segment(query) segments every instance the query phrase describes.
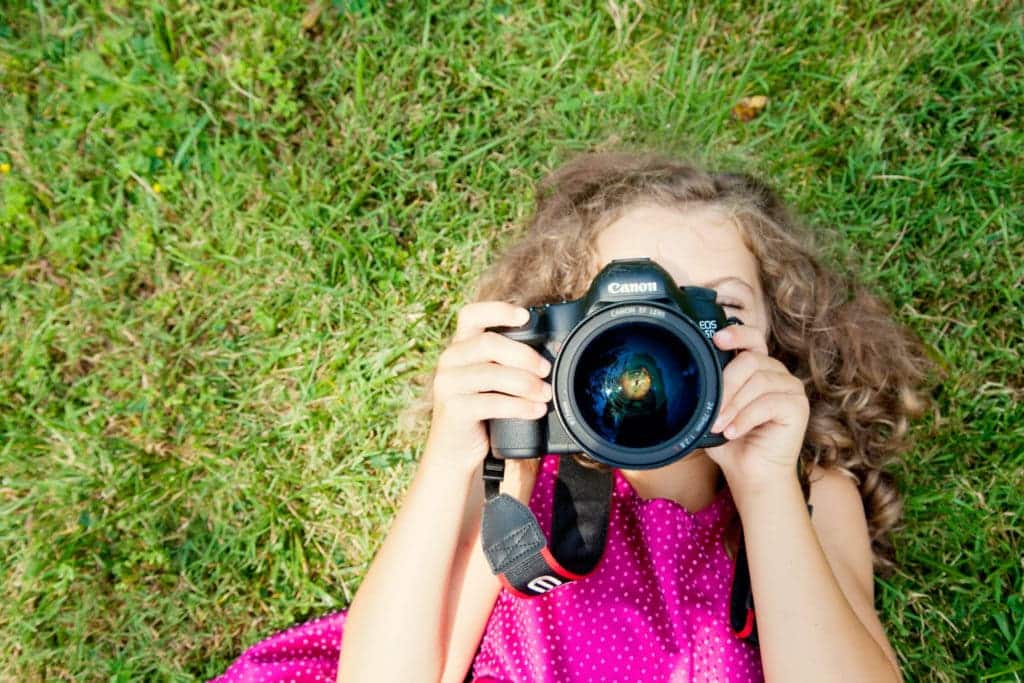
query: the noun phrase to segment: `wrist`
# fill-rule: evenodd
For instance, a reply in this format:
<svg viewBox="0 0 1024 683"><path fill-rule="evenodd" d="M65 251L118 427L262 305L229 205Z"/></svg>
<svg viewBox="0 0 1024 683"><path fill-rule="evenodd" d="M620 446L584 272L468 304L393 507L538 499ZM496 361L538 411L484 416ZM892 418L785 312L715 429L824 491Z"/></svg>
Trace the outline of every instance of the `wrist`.
<svg viewBox="0 0 1024 683"><path fill-rule="evenodd" d="M761 509L776 506L779 502L791 499L798 499L803 502L803 493L795 467L782 470L769 476L763 476L754 481L735 476L731 477L728 471L723 472L730 487L730 491L738 509L742 513L743 508Z"/></svg>
<svg viewBox="0 0 1024 683"><path fill-rule="evenodd" d="M483 457L478 461L468 458L455 456L451 449L437 448L428 443L421 456L419 468L431 474L437 473L450 480L457 482L470 481L478 477Z"/></svg>

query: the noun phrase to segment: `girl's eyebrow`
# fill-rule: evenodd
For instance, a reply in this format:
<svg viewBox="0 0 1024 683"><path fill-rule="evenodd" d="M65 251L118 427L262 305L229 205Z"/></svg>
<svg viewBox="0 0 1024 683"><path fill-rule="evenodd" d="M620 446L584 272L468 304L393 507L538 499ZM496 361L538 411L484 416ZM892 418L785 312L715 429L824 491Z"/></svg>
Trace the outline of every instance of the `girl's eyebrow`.
<svg viewBox="0 0 1024 683"><path fill-rule="evenodd" d="M724 276L726 277L717 278L702 284L702 287L710 289L716 289L718 286L727 282L735 282L745 287L750 290L751 294L754 294L755 290L749 283L740 277L732 276Z"/></svg>

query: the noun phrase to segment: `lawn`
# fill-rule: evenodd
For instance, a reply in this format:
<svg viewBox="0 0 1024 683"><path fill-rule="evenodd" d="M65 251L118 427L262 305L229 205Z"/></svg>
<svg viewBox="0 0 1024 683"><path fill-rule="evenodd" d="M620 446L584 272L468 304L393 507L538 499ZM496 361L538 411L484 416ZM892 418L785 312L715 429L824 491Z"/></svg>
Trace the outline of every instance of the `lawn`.
<svg viewBox="0 0 1024 683"><path fill-rule="evenodd" d="M924 340L937 366L934 410L913 430L913 450L892 468L906 495L905 525L895 536L898 571L876 583L878 607L909 681L1024 681L1024 295L1024 14L1016 2L882 1L751 3L513 3L279 3L259 8L235 2L38 2L4 2L0 11L0 577L0 680L189 680L217 675L246 646L278 629L347 606L389 524L421 449L421 433L399 430L399 413L417 395L479 273L528 213L536 180L575 151L632 146L665 149L766 177L814 225L838 236L831 254L848 262ZM741 97L767 95L765 111L747 122L730 114Z"/></svg>

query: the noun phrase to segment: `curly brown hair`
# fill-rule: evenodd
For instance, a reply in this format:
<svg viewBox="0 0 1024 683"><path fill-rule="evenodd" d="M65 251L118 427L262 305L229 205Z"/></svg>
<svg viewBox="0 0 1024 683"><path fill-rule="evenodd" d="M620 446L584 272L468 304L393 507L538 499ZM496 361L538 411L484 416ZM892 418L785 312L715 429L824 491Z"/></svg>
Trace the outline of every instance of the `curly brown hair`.
<svg viewBox="0 0 1024 683"><path fill-rule="evenodd" d="M896 324L887 305L847 274L826 264L810 233L766 184L743 173L716 173L654 153L606 152L580 155L557 169L538 185L535 210L523 235L496 259L479 281L475 300L501 300L525 306L578 298L587 290L594 275L597 235L628 208L642 202L683 209L697 204L718 206L733 218L760 267L760 278L769 313L768 351L804 382L810 403L810 419L800 459L801 480L806 489L812 467L835 468L854 479L863 500L876 570L886 574L892 567L893 549L889 535L901 517L902 503L893 477L883 467L905 449L909 420L922 412L927 402L921 387L928 365L919 342L904 328Z"/></svg>

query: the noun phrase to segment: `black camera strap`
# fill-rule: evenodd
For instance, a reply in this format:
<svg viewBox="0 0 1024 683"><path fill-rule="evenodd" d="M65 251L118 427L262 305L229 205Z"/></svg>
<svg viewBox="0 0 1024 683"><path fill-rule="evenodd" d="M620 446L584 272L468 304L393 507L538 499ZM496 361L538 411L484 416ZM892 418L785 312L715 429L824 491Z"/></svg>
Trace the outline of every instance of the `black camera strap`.
<svg viewBox="0 0 1024 683"><path fill-rule="evenodd" d="M613 473L583 467L570 456L560 456L552 510L551 539L549 544L533 512L512 496L500 493L500 484L504 476L504 461L488 454L483 465L485 500L482 522L482 544L484 553L493 572L510 592L524 598L536 597L567 583L584 578L595 569L603 554L607 538L613 480ZM730 595L729 624L735 636L756 646L758 642L751 582L746 550L741 530Z"/></svg>
<svg viewBox="0 0 1024 683"><path fill-rule="evenodd" d="M603 554L607 536L613 480L612 473L582 467L571 457L561 456L555 485L551 526L551 541L550 546L533 512L514 497L498 492L504 473L504 461L488 454L484 462L485 502L482 521L482 547L492 570L506 588L521 597L532 597L541 595L560 585L583 578L593 571Z"/></svg>
<svg viewBox="0 0 1024 683"><path fill-rule="evenodd" d="M730 595L730 627L736 637L751 643L755 646L759 644L756 626L751 581L742 530L739 537L738 550L734 565L734 570Z"/></svg>

